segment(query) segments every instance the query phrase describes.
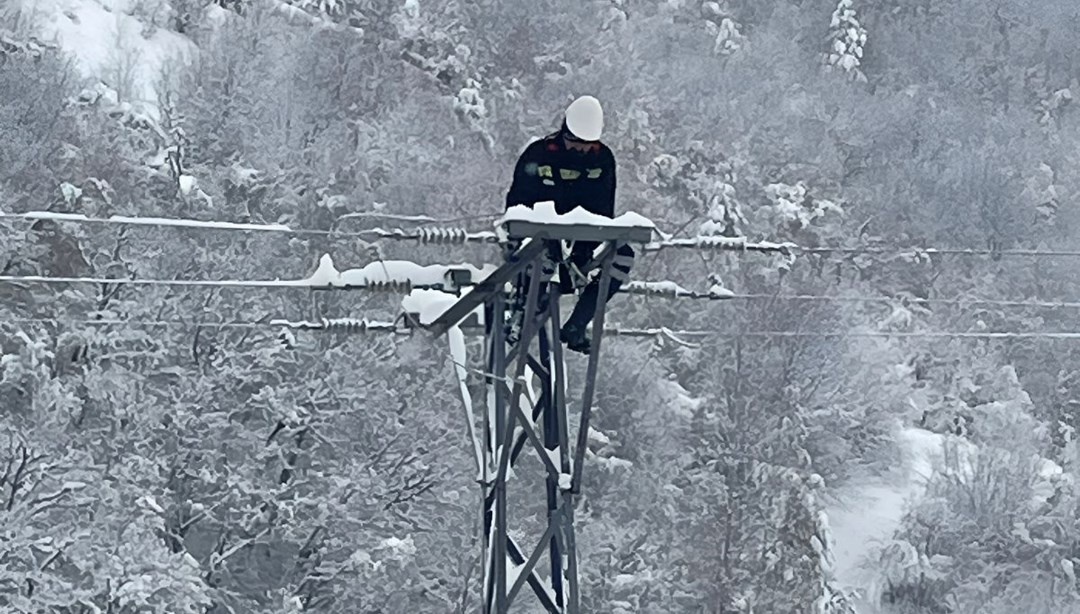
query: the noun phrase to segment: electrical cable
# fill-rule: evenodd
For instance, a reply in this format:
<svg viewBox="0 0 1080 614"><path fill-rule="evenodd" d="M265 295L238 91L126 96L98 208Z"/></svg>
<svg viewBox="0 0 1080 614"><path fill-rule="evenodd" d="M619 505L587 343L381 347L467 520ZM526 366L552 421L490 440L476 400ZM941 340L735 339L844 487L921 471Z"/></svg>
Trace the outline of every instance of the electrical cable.
<svg viewBox="0 0 1080 614"><path fill-rule="evenodd" d="M796 295L754 293L704 292L691 291L663 282L637 282L643 284L622 289L620 293L665 299L721 301L742 300L773 300L797 302L856 303L873 303L911 305L941 305L1023 307L1052 309L1063 308L1080 308L1080 301L1011 300L955 297L931 298L912 297L834 296L800 294ZM0 275L0 284L79 284L184 287L337 290L362 290L405 293L418 289L445 290L448 286L441 284L415 285L404 282L388 281L375 281L362 285L314 285L305 279L291 280L179 280L79 277L27 276Z"/></svg>
<svg viewBox="0 0 1080 614"><path fill-rule="evenodd" d="M295 228L280 224L262 224L199 220L182 218L169 218L118 216L95 218L82 215L41 211L13 213L0 212L0 219L18 219L64 223L131 226L189 229L208 231L259 233L263 232L304 236L319 236L337 239L355 239L367 242L383 239L400 240L414 240L423 243L445 244L490 243L498 242L494 231L470 231L460 228L446 228L386 229L378 228L359 231L347 231ZM403 216L389 216L401 222Z"/></svg>
<svg viewBox="0 0 1080 614"><path fill-rule="evenodd" d="M676 330L664 327L630 328L613 326L605 328L605 336L633 338L657 337L726 338L898 338L1003 340L1036 339L1080 340L1080 332L1022 331L1018 332L992 331L788 331L771 330L729 331L717 329ZM313 321L278 319L254 322L226 322L108 318L8 318L0 320L0 324L37 324L169 328L272 329L279 330L285 328L297 330L346 332L351 333L386 332L409 334L423 329L404 327L396 322L370 320L357 318L330 318ZM467 330L483 331L481 327L463 327Z"/></svg>
<svg viewBox="0 0 1080 614"><path fill-rule="evenodd" d="M256 224L188 219L127 216L112 216L108 218L96 218L78 214L58 213L46 211L33 211L22 213L0 212L0 219L47 220L72 223L127 225L241 232L271 232L345 239L376 240L383 239L459 243L494 243L499 240L493 231L471 231L460 228L374 229L359 231L345 231L297 228L279 224ZM700 251L755 251L803 254L888 255L929 255L1048 257L1080 257L1080 250L1028 249L995 249L915 247L868 247L826 246L802 247L792 243L748 242L745 237L700 236L691 238L667 239L646 244L643 251L650 252L666 249L696 249ZM370 217L417 223L451 223L482 219L497 220L502 214L489 214L438 219L427 216L408 216L374 213L346 214L342 219Z"/></svg>
<svg viewBox="0 0 1080 614"><path fill-rule="evenodd" d="M329 290L363 290L399 293L407 293L412 290L426 289L431 290L443 290L447 288L447 284L413 284L406 280L373 280L360 285L316 285L305 279L291 280L180 280L82 277L24 276L0 275L0 284L88 284L146 286L181 287L245 288Z"/></svg>

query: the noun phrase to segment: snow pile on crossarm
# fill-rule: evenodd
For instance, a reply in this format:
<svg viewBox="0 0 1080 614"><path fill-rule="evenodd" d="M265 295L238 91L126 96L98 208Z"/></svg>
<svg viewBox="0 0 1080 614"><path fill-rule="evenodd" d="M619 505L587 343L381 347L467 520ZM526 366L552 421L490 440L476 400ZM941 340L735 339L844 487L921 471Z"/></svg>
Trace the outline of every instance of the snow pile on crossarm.
<svg viewBox="0 0 1080 614"><path fill-rule="evenodd" d="M337 270L330 255L324 254L316 271L303 284L315 287L362 287L395 284L452 290L454 286L450 279L451 270L465 269L470 272L474 283L480 282L497 268L493 265L485 265L481 268L466 264L454 265L420 265L410 261L388 260L373 262L361 268L342 271Z"/></svg>
<svg viewBox="0 0 1080 614"><path fill-rule="evenodd" d="M140 3L136 0L21 0L22 7L42 25L41 37L46 40L55 40L62 50L72 55L79 72L88 78L101 80L120 93L122 100L157 120L157 86L167 65L175 59L185 61L193 57L196 51L194 43L181 34L162 28L153 28L132 14Z"/></svg>
<svg viewBox="0 0 1080 614"><path fill-rule="evenodd" d="M510 207L498 222L500 226L509 221L520 221L551 225L577 225L600 226L624 228L646 228L655 230L655 226L652 221L634 212L627 212L613 219L591 213L579 207L561 215L556 213L554 202L548 201L535 204L532 208L521 205Z"/></svg>

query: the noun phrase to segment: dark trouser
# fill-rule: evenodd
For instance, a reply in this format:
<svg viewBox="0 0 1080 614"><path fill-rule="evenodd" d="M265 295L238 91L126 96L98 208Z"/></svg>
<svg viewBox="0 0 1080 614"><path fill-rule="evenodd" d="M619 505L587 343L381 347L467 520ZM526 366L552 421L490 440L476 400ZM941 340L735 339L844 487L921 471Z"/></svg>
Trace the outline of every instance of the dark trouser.
<svg viewBox="0 0 1080 614"><path fill-rule="evenodd" d="M567 263L563 261L562 248L559 241L551 241L549 248L549 260L552 264L557 263L557 280L562 294L572 294L575 288L569 269L569 265L575 265L585 276L594 271L600 263L591 261L593 254L592 245L577 245ZM595 313L600 293L600 275L598 274L584 288L576 305L563 327L563 331L578 330L583 331L589 324ZM635 256L635 252L628 244L618 244L613 260L609 286L605 302L611 298L629 279ZM513 313L524 312L527 291L530 283L530 275L523 272L518 278L514 294L508 309ZM544 313L548 308L548 296L546 292L541 291L537 304L537 315ZM511 339L516 341L516 334L509 334Z"/></svg>
<svg viewBox="0 0 1080 614"><path fill-rule="evenodd" d="M601 291L600 286L600 275L597 275L583 290L574 309L564 325L564 330L578 330L586 328L594 316ZM627 244L618 244L613 261L609 286L605 300L608 301L629 279L629 275L633 265L635 254L634 250Z"/></svg>

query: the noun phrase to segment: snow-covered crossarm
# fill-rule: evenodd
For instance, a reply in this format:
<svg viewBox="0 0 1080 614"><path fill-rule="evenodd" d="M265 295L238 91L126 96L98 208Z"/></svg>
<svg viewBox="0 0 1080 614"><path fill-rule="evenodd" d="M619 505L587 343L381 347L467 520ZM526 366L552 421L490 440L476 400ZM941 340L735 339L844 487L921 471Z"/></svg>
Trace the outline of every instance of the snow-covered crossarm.
<svg viewBox="0 0 1080 614"><path fill-rule="evenodd" d="M549 225L585 225L615 228L642 228L655 229L653 222L643 216L634 212L627 212L612 219L589 212L579 207L563 214L556 213L554 203L548 201L537 203L532 207L521 205L510 207L500 219L500 223L505 223L511 221L521 221Z"/></svg>
<svg viewBox="0 0 1080 614"><path fill-rule="evenodd" d="M300 280L297 284L315 288L362 288L409 292L414 289L429 289L454 291L462 287L479 283L497 268L492 265L485 265L479 268L469 264L451 265L420 265L411 261L393 260L382 260L370 263L361 268L337 271L330 254L324 254L316 271L305 280Z"/></svg>
<svg viewBox="0 0 1080 614"><path fill-rule="evenodd" d="M627 212L613 219L594 214L579 208L564 214L557 214L553 202L540 202L530 208L522 205L509 208L497 224L508 237L517 239L533 237L561 240L610 241L621 241L635 243L647 243L651 240L656 229L652 221L634 212Z"/></svg>
<svg viewBox="0 0 1080 614"><path fill-rule="evenodd" d="M728 237L708 235L681 239L667 239L646 244L644 248L645 252L653 252L671 248L676 248L724 251L748 251L788 253L799 250L798 245L788 242L783 243L763 242L748 242L745 237Z"/></svg>

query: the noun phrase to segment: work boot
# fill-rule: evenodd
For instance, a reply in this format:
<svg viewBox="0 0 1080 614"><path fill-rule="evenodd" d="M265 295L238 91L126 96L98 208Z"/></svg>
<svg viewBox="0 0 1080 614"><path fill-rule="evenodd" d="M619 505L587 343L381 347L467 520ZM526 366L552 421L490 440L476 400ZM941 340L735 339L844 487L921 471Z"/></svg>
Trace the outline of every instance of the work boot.
<svg viewBox="0 0 1080 614"><path fill-rule="evenodd" d="M560 337L560 341L566 344L567 349L587 355L590 354L592 341L591 336L588 332L587 327L581 326L569 322L561 328Z"/></svg>
<svg viewBox="0 0 1080 614"><path fill-rule="evenodd" d="M596 310L599 292L599 280L593 280L582 292L574 309L561 330L560 338L570 350L588 354L591 348L591 340L588 329ZM611 279L607 299L608 301L617 292L621 285L619 280Z"/></svg>

